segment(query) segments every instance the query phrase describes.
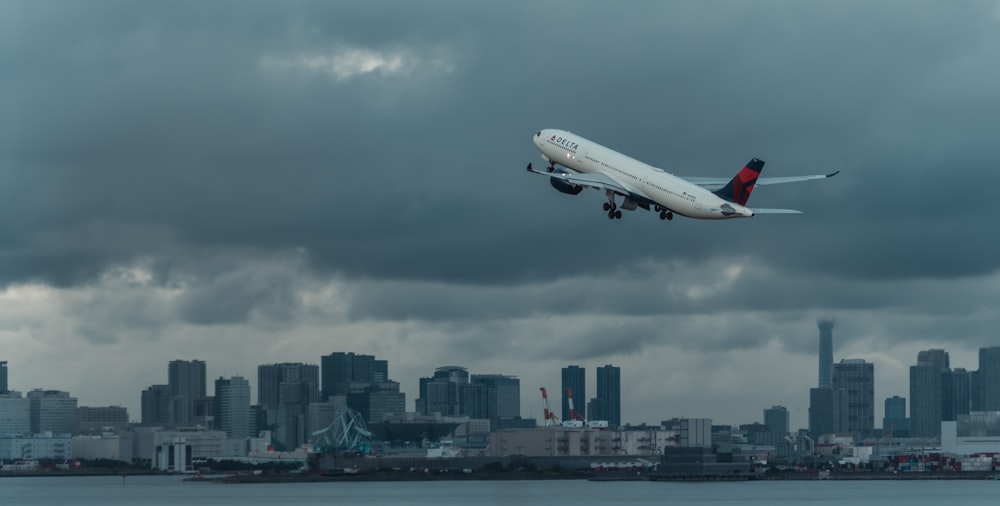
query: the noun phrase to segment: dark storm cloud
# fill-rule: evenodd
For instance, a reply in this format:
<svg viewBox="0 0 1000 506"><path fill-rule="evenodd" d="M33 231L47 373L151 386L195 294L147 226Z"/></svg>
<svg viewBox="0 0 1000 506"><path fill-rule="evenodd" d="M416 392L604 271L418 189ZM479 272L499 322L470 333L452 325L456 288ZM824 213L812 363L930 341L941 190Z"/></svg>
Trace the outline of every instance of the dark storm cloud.
<svg viewBox="0 0 1000 506"><path fill-rule="evenodd" d="M893 297L875 290L860 294L834 279L961 277L997 270L992 234L989 181L1000 105L991 92L1000 82L990 55L998 48L995 7L988 3L786 3L634 4L613 9L596 4L554 2L528 6L291 3L176 3L138 6L130 3L24 3L7 3L2 77L2 240L0 278L6 283L35 279L68 287L89 282L116 265L149 258L156 279L165 283L173 270L195 263L208 285L226 292L244 272L238 262L199 263L199 258L232 250L264 257L302 248L317 276L381 280L385 290L360 289L353 314L361 318L471 319L556 311L649 314L706 310L682 299L656 304L634 277L606 280L634 263L682 261L695 268L716 267L717 254L739 255L785 278L826 272L824 295L805 298L806 288L765 280L748 287L769 295L731 303L756 310L772 307L885 305ZM844 170L830 182L758 189L751 204L804 209L806 216L759 218L739 223L661 222L641 212L617 223L602 219L594 191L574 198L555 193L541 177L525 174L522 165L539 159L527 137L542 126L568 128L679 174L728 176L752 155L768 159L767 175ZM193 300L182 313L193 322L244 321L263 294L251 287L225 305L210 287L202 293L213 305ZM345 48L402 55L401 70L338 75L329 58ZM532 287L562 281L573 288L552 294ZM523 286L516 300L500 300L505 286ZM428 285L434 296L416 296Z"/></svg>

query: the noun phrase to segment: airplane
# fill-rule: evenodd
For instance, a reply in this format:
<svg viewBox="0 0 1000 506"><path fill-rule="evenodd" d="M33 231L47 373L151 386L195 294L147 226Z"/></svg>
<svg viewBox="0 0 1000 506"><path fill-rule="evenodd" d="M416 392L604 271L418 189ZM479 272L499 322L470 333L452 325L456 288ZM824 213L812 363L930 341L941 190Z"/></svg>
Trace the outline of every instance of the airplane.
<svg viewBox="0 0 1000 506"><path fill-rule="evenodd" d="M758 214L800 214L801 211L786 209L748 208L746 204L754 187L760 186L830 178L838 174L839 170L830 174L766 178L758 177L765 162L754 157L732 178L678 177L570 132L556 129L545 129L536 133L532 140L549 166L544 170L535 169L529 162L527 168L528 172L549 176L551 186L563 193L577 196L585 187L604 191L608 200L602 205L609 219L622 219L621 209L632 211L640 208L657 212L661 220L671 220L675 214L698 219L723 219L752 217ZM616 199L618 195L624 197L619 209Z"/></svg>

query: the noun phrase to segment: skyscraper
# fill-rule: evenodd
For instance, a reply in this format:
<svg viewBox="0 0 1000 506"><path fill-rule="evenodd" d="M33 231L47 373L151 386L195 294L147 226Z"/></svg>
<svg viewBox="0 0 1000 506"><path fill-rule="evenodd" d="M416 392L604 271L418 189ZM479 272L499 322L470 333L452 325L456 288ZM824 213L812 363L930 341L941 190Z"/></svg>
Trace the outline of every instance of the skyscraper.
<svg viewBox="0 0 1000 506"><path fill-rule="evenodd" d="M250 398L250 384L244 377L236 376L228 379L221 377L215 381L214 422L216 428L225 432L229 438L239 439L249 437L253 434L251 423Z"/></svg>
<svg viewBox="0 0 1000 506"><path fill-rule="evenodd" d="M444 416L452 416L468 413L463 412L461 407L463 395L462 391L469 383L469 374L466 368L458 366L444 366L436 368L432 377L419 378L419 396L416 400L416 411L421 414L428 415L438 413Z"/></svg>
<svg viewBox="0 0 1000 506"><path fill-rule="evenodd" d="M308 405L319 400L319 366L313 364L295 363L258 365L258 410L263 413L264 428L271 429L274 440L279 448L290 449L306 442L309 431L308 422Z"/></svg>
<svg viewBox="0 0 1000 506"><path fill-rule="evenodd" d="M586 390L585 368L573 365L562 368L562 419L565 421L571 420L567 391L571 389L574 402L574 410L582 414L584 413L586 408L585 404L587 399Z"/></svg>
<svg viewBox="0 0 1000 506"><path fill-rule="evenodd" d="M787 408L783 406L776 405L764 410L763 414L764 418L764 423L768 428L769 432L777 434L789 434L789 414Z"/></svg>
<svg viewBox="0 0 1000 506"><path fill-rule="evenodd" d="M366 384L370 384L381 381L388 381L388 360L378 360L372 355L368 355L340 352L335 352L321 357L322 379L322 395L324 400L334 395L345 395L351 392L351 384L358 384L354 390L359 391L364 390Z"/></svg>
<svg viewBox="0 0 1000 506"><path fill-rule="evenodd" d="M832 386L833 356L833 336L834 320L819 320L817 323L819 330L819 348L818 387L823 388L828 388Z"/></svg>
<svg viewBox="0 0 1000 506"><path fill-rule="evenodd" d="M152 385L141 393L141 425L167 425L172 423L170 390L168 385Z"/></svg>
<svg viewBox="0 0 1000 506"><path fill-rule="evenodd" d="M8 393L8 370L7 361L0 361L0 394Z"/></svg>
<svg viewBox="0 0 1000 506"><path fill-rule="evenodd" d="M491 420L491 428L496 428L501 420L511 420L520 417L520 381L518 377L496 374L473 374L470 379L470 385L482 385L486 386L487 406L486 416Z"/></svg>
<svg viewBox="0 0 1000 506"><path fill-rule="evenodd" d="M1000 411L1000 346L981 348L979 351L979 367L977 377L981 408L982 411Z"/></svg>
<svg viewBox="0 0 1000 506"><path fill-rule="evenodd" d="M206 371L205 362L198 360L187 361L183 360L174 360L168 363L168 385L173 405L172 414L174 418L171 422L179 424L189 424L195 421L195 402L206 397Z"/></svg>
<svg viewBox="0 0 1000 506"><path fill-rule="evenodd" d="M834 365L832 382L834 391L842 391L846 401L846 411L840 418L842 426L835 426L835 431L856 433L865 436L870 435L874 430L874 365L861 359L844 359Z"/></svg>
<svg viewBox="0 0 1000 506"><path fill-rule="evenodd" d="M948 352L938 349L919 351L917 364L910 367L910 424L911 436L925 438L936 437L940 432L940 428L943 415L944 395L944 374L950 372Z"/></svg>
<svg viewBox="0 0 1000 506"><path fill-rule="evenodd" d="M970 374L965 368L957 368L951 371L942 372L942 421L956 421L959 415L965 415L969 413L971 405L971 387Z"/></svg>
<svg viewBox="0 0 1000 506"><path fill-rule="evenodd" d="M0 436L15 435L28 435L31 431L31 415L30 400L23 397L20 392L12 391L8 391L5 393L0 393Z"/></svg>
<svg viewBox="0 0 1000 506"><path fill-rule="evenodd" d="M614 428L621 425L621 391L620 368L609 364L596 369L597 382L596 386L597 394L593 402L593 414L587 413L590 418L596 420L607 420L610 427Z"/></svg>

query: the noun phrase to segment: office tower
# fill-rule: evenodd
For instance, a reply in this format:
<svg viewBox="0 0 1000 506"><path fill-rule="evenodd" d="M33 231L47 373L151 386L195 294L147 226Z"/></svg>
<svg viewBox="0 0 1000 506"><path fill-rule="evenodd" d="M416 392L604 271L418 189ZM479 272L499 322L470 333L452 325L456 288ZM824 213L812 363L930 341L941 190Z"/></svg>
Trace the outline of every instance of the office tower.
<svg viewBox="0 0 1000 506"><path fill-rule="evenodd" d="M30 414L31 432L37 433L51 432L55 434L67 434L72 433L74 428L77 404L77 399L71 397L68 392L52 390L33 390L27 394L30 404Z"/></svg>
<svg viewBox="0 0 1000 506"><path fill-rule="evenodd" d="M0 394L0 436L26 435L31 432L31 407L29 399L22 397L21 392L9 391Z"/></svg>
<svg viewBox="0 0 1000 506"><path fill-rule="evenodd" d="M969 413L971 405L971 384L969 372L963 368L957 368L953 370L942 372L942 421L956 421L959 415L965 415Z"/></svg>
<svg viewBox="0 0 1000 506"><path fill-rule="evenodd" d="M898 437L904 437L909 434L909 422L906 416L906 399L899 396L894 396L885 399L884 404L884 415L882 427L886 435L891 434Z"/></svg>
<svg viewBox="0 0 1000 506"><path fill-rule="evenodd" d="M151 385L141 393L141 424L149 426L154 425L170 425L173 418L171 412L171 397L168 385Z"/></svg>
<svg viewBox="0 0 1000 506"><path fill-rule="evenodd" d="M490 419L492 429L497 428L502 420L512 420L520 417L520 380L515 376L511 376L495 374L473 374L470 379L470 385L484 385L486 392L486 418Z"/></svg>
<svg viewBox="0 0 1000 506"><path fill-rule="evenodd" d="M8 361L0 361L0 394L7 393L9 388L8 383Z"/></svg>
<svg viewBox="0 0 1000 506"><path fill-rule="evenodd" d="M934 349L919 352L916 366L910 366L910 424L911 436L923 438L935 437L939 434L943 413L944 395L943 391L944 375L949 372L949 355L944 350Z"/></svg>
<svg viewBox="0 0 1000 506"><path fill-rule="evenodd" d="M810 389L809 422L809 434L815 439L822 435L844 431L847 426L847 398L846 391L827 387Z"/></svg>
<svg viewBox="0 0 1000 506"><path fill-rule="evenodd" d="M205 362L198 360L187 361L183 360L174 360L168 363L168 385L173 404L172 409L173 423L180 424L190 424L195 422L195 403L206 396L206 371Z"/></svg>
<svg viewBox="0 0 1000 506"><path fill-rule="evenodd" d="M349 408L359 412L366 423L380 423L392 415L402 415L405 411L405 394L400 391L399 383L391 380L367 383L363 390L353 390L346 395L346 404Z"/></svg>
<svg viewBox="0 0 1000 506"><path fill-rule="evenodd" d="M764 425L768 427L768 431L772 433L785 435L789 433L789 413L786 407L777 405L768 409L764 409L763 413L764 419Z"/></svg>
<svg viewBox="0 0 1000 506"><path fill-rule="evenodd" d="M818 386L821 388L832 386L833 356L833 336L834 320L819 320L817 323L819 330L819 349Z"/></svg>
<svg viewBox="0 0 1000 506"><path fill-rule="evenodd" d="M586 407L585 404L587 400L586 389L585 368L573 364L562 369L561 373L562 413L562 419L565 421L571 420L567 391L571 389L574 402L574 410L578 412L582 415Z"/></svg>
<svg viewBox="0 0 1000 506"><path fill-rule="evenodd" d="M846 412L840 415L840 426L835 422L835 431L855 433L865 436L870 435L874 430L874 365L861 359L845 359L834 365L832 382L834 391L842 391L846 401Z"/></svg>
<svg viewBox="0 0 1000 506"><path fill-rule="evenodd" d="M319 365L296 363L258 365L258 403L265 419L264 426L258 428L271 430L274 442L279 449L289 450L306 442L310 429L308 425L308 405L319 400Z"/></svg>
<svg viewBox="0 0 1000 506"><path fill-rule="evenodd" d="M416 402L416 412L425 415L431 415L435 413L445 416L455 416L463 413L461 406L461 391L469 382L469 375L466 368L458 366L444 366L436 369L432 377L419 379L419 396Z"/></svg>
<svg viewBox="0 0 1000 506"><path fill-rule="evenodd" d="M239 439L250 437L253 433L251 421L250 400L250 384L244 377L236 376L228 379L221 377L215 381L214 410L214 425L216 429L224 431L229 438Z"/></svg>
<svg viewBox="0 0 1000 506"><path fill-rule="evenodd" d="M587 413L590 419L608 421L609 426L613 428L620 426L621 422L621 391L620 368L609 364L596 369L597 382L596 387L597 392L592 404L594 413ZM576 402L576 394L574 390L574 399ZM579 402L583 401L582 397Z"/></svg>
<svg viewBox="0 0 1000 506"><path fill-rule="evenodd" d="M335 352L321 357L322 379L321 385L323 400L335 395L345 395L352 390L361 391L365 389L368 384L388 380L388 360L376 360L375 356L341 352Z"/></svg>
<svg viewBox="0 0 1000 506"><path fill-rule="evenodd" d="M995 347L981 348L979 351L979 368L977 374L978 387L980 399L981 411L1000 411L1000 345Z"/></svg>

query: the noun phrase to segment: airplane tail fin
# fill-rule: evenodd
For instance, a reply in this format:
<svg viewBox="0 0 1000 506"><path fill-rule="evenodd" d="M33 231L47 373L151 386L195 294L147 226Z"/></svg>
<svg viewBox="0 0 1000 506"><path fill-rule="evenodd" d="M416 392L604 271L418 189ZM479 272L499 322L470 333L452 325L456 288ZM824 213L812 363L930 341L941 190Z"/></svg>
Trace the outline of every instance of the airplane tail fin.
<svg viewBox="0 0 1000 506"><path fill-rule="evenodd" d="M714 192L717 196L734 203L745 206L757 181L765 162L756 158L754 158L744 166L732 180L722 188Z"/></svg>

